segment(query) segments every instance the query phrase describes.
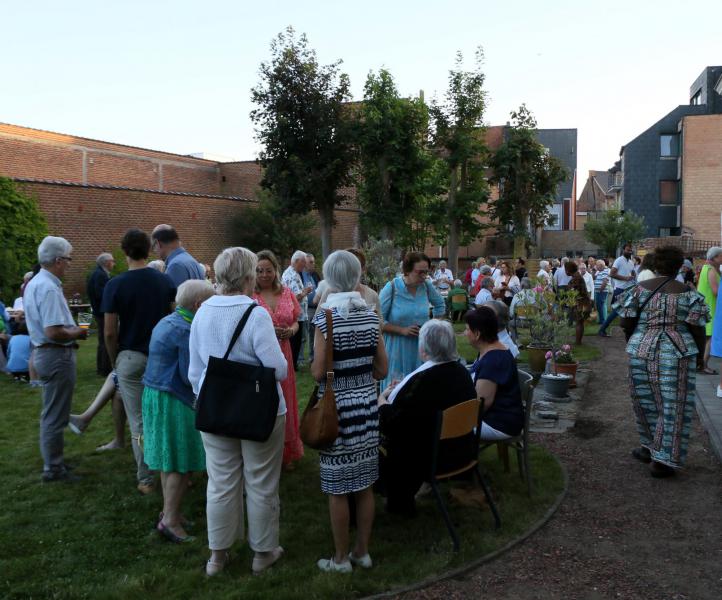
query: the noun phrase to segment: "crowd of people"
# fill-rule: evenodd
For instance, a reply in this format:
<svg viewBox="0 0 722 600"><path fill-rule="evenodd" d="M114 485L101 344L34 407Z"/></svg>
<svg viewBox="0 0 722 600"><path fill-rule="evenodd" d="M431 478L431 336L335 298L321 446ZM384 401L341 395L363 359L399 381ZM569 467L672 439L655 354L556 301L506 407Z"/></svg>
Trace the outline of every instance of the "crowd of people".
<svg viewBox="0 0 722 600"><path fill-rule="evenodd" d="M711 248L697 279L692 264L674 247L664 247L636 261L628 244L609 268L604 258L541 260L539 272L530 276L523 258L513 262L480 258L457 278L443 260L437 266L422 252L407 252L397 275L377 292L365 283L365 255L360 249L338 250L327 257L319 275L313 255L297 250L284 268L272 251L235 247L222 250L211 267L200 263L184 249L176 229L160 224L150 233L130 228L120 240L128 270L111 278L114 256L101 252L86 287L98 331L97 373L106 379L92 403L81 414L71 414L78 342L87 338L88 329L76 325L61 284L72 259L72 245L63 238L47 236L38 247L39 268L25 280L21 291L22 317L11 323L1 306L3 350L11 372L20 354L30 379L41 382L43 401L39 431L44 483L77 481L64 459L64 428L82 435L105 404L111 403L115 437L97 451L124 449L126 420L136 467L136 490L150 495L160 481L163 503L156 525L159 536L178 544L195 541L181 507L192 472L207 472L206 513L209 556L205 571L210 577L224 570L232 545L246 537L254 554L251 570L260 574L284 556L280 543L280 482L303 456L296 373L307 361L322 396L326 382L326 348L331 345L339 430L337 438L319 452L320 488L327 497L335 552L317 563L320 570L346 573L373 565L369 551L375 511L374 492L383 493L389 514L415 515L417 495L429 472L437 412L475 397L483 404L478 436L485 441L499 441L519 435L525 421L515 359L520 352L508 326L516 307L537 287L557 291L576 290L577 307L569 316L577 324L577 342L594 307L603 337L618 316L628 336L632 401L641 443L632 455L651 464L652 476L667 477L684 464L697 370L709 373L708 355L722 356L722 319L713 320L719 286L722 248ZM274 369L279 404L270 436L261 442L197 431L194 410L212 358L225 355L230 360ZM464 335L478 356L469 368L459 358L455 333L448 317L465 319ZM470 438L444 448L439 465L462 463L474 450ZM357 527L353 545L349 534L352 517ZM236 326L245 318L245 327L236 339Z"/></svg>

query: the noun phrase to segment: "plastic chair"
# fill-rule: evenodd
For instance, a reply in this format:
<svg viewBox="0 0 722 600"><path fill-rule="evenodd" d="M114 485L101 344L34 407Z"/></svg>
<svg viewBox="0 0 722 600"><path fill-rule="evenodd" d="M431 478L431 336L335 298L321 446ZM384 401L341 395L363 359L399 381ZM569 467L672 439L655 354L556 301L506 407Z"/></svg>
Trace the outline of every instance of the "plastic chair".
<svg viewBox="0 0 722 600"><path fill-rule="evenodd" d="M487 502L494 518L496 528L500 527L501 523L497 508L492 498L486 481L479 469L478 452L476 451L478 447L480 427L480 409L481 403L477 398L456 405L438 413L437 420L436 434L433 441L432 458L429 481L438 506L453 542L455 553L460 547L460 542L444 501L439 489L439 482L470 471L474 472L483 490ZM474 434L474 444L470 446L470 453L467 460L460 467L450 471L441 473L437 472L439 449L441 441L464 437L470 434Z"/></svg>
<svg viewBox="0 0 722 600"><path fill-rule="evenodd" d="M532 375L522 370L518 370L518 378L524 415L524 425L520 434L509 439L483 444L481 451L493 445L496 445L499 457L504 464L505 472L510 472L508 451L510 447L516 450L519 475L526 482L529 498L532 494L533 482L529 465L529 445L528 436L533 397L534 384Z"/></svg>

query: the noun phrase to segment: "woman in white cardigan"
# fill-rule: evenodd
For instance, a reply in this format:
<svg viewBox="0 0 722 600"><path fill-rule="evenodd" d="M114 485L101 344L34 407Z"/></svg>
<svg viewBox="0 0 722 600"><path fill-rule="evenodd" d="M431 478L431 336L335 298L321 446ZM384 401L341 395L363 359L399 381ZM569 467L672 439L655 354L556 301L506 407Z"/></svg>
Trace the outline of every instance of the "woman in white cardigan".
<svg viewBox="0 0 722 600"><path fill-rule="evenodd" d="M207 494L207 524L211 556L206 565L206 572L209 577L222 571L229 559L229 548L244 535L244 489L246 496L249 547L256 552L251 566L254 573L259 573L272 565L281 557L283 550L279 545L279 482L283 453L286 407L280 384L287 374L287 363L278 343L269 312L256 308L251 314L241 335L229 355L229 359L274 368L280 400L277 419L272 434L266 442L254 442L205 433L201 433L206 455L208 479ZM191 326L189 379L196 397L201 389L210 356L223 356L238 323L253 302L250 297L255 285L257 259L254 253L244 248L236 247L224 250L215 260L214 269L220 295L210 297L198 310Z"/></svg>

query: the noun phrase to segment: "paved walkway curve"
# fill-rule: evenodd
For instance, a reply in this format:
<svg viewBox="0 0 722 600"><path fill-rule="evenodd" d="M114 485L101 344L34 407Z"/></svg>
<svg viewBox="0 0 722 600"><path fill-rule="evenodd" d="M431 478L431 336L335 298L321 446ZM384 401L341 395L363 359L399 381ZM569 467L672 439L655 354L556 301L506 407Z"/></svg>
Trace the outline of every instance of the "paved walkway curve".
<svg viewBox="0 0 722 600"><path fill-rule="evenodd" d="M637 441L626 380L627 364L621 332L616 330L613 338L589 340L603 346L604 356L592 364L594 374L583 399L576 427L563 435L538 435L536 440L555 453L568 468L570 491L554 518L526 542L459 580L444 582L401 596L404 600L414 598L482 598L490 600L520 599L711 600L722 600L722 469L709 445L709 440L695 415L687 468L675 478L660 481L649 476L648 467L629 456Z"/></svg>

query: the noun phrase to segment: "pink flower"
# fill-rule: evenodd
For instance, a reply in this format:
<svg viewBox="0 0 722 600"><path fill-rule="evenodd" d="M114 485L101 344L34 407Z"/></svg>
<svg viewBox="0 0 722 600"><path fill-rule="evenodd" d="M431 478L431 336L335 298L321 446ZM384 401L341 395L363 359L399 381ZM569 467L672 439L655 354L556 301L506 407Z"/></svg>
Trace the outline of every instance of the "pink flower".
<svg viewBox="0 0 722 600"><path fill-rule="evenodd" d="M533 289L533 291L536 293L542 293L544 292L544 288L540 286L538 286Z"/></svg>
<svg viewBox="0 0 722 600"><path fill-rule="evenodd" d="M545 354L545 358L548 360L552 358L553 356L552 352L550 351L549 351Z"/></svg>
<svg viewBox="0 0 722 600"><path fill-rule="evenodd" d="M565 352L570 352L571 348L570 345L567 344L562 346L562 350Z"/></svg>

